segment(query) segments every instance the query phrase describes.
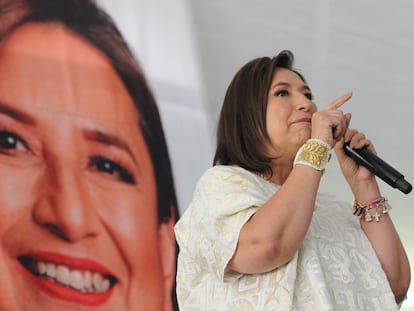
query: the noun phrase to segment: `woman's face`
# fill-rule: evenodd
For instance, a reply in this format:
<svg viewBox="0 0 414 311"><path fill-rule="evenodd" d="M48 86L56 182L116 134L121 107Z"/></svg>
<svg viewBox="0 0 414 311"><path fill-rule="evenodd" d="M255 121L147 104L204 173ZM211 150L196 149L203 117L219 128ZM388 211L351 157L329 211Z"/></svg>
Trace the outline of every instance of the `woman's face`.
<svg viewBox="0 0 414 311"><path fill-rule="evenodd" d="M0 47L0 276L0 310L161 310L170 308L170 290L174 275L175 242L171 223L159 225L157 219L157 200L155 179L150 156L138 124L138 114L130 97L120 79L105 57L88 43L60 26L30 23L19 27Z"/></svg>
<svg viewBox="0 0 414 311"><path fill-rule="evenodd" d="M311 130L311 118L313 113L317 111L316 106L312 101L312 94L309 88L299 76L293 71L283 68L278 68L274 74L268 96L267 113L266 115L267 129L271 142L267 150L270 155L281 159L285 158L290 164L298 149L306 140L310 138Z"/></svg>

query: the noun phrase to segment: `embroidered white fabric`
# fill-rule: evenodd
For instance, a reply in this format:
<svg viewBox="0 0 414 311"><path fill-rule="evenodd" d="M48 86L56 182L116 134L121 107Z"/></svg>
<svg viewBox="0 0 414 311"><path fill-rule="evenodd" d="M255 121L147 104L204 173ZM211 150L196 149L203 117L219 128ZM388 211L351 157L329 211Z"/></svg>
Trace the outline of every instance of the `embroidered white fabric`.
<svg viewBox="0 0 414 311"><path fill-rule="evenodd" d="M289 263L282 267L270 272L256 275L243 275L226 270L226 265L234 253L241 228L254 212L278 190L279 186L268 182L258 176L238 167L226 166L215 166L205 172L198 182L191 203L175 226L176 237L180 248L177 271L177 292L180 310L255 310L335 311L398 310L393 294L374 251L360 227L358 218L352 215L352 205L337 200L335 196L321 193L318 194L314 213L310 227L302 245Z"/></svg>

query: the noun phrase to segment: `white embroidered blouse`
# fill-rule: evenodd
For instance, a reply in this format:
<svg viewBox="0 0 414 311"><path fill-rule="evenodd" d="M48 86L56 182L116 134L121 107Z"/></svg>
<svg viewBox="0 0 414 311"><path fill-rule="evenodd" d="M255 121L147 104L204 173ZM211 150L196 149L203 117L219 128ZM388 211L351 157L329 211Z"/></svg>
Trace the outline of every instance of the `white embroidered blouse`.
<svg viewBox="0 0 414 311"><path fill-rule="evenodd" d="M215 166L205 172L198 182L191 203L175 226L176 237L180 248L177 271L177 293L180 310L255 310L335 311L398 310L393 294L376 255L360 226L358 218L352 215L352 207L348 204L337 200L335 196L321 193L317 195L314 213L309 229L303 243L289 263L282 267L266 273L250 275L227 271L226 266L234 253L242 226L255 212L264 203L277 191L279 187L242 168L230 166Z"/></svg>

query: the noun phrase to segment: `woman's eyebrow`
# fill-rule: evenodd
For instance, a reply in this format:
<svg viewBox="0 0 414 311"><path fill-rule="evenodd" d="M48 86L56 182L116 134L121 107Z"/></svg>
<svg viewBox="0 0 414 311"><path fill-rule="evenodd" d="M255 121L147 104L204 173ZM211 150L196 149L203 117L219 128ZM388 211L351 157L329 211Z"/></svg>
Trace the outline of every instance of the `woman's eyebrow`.
<svg viewBox="0 0 414 311"><path fill-rule="evenodd" d="M112 134L102 132L102 131L98 130L84 129L83 134L86 139L90 141L94 141L105 145L114 146L118 148L123 150L129 154L136 164L136 160L127 142L123 139L122 138Z"/></svg>
<svg viewBox="0 0 414 311"><path fill-rule="evenodd" d="M270 90L272 90L276 88L277 87L281 87L279 86L286 87L290 87L290 84L286 82L278 82L276 83L272 85L271 84Z"/></svg>
<svg viewBox="0 0 414 311"><path fill-rule="evenodd" d="M277 87L281 87L279 86L285 87L289 87L292 85L287 82L279 82L277 83L276 83L272 85L271 84L270 91L271 91ZM305 84L300 88L304 91L311 91L310 87L306 84Z"/></svg>
<svg viewBox="0 0 414 311"><path fill-rule="evenodd" d="M36 121L34 117L33 117L27 113L20 110L0 100L0 114L3 114L15 120L25 124L34 126L36 125Z"/></svg>
<svg viewBox="0 0 414 311"><path fill-rule="evenodd" d="M311 88L307 85L306 84L303 86L303 90L307 91L311 91Z"/></svg>

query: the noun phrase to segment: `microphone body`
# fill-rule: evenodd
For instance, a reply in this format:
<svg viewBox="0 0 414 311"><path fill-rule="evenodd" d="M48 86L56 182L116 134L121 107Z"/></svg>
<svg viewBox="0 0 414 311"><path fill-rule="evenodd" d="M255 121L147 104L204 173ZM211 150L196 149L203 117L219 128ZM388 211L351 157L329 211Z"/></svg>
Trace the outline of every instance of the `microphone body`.
<svg viewBox="0 0 414 311"><path fill-rule="evenodd" d="M380 158L374 154L366 147L359 149L354 149L349 147L349 143L345 143L344 148L345 153L360 165L365 167L378 177L391 186L398 189L407 195L412 189L412 185L404 179L403 175Z"/></svg>

